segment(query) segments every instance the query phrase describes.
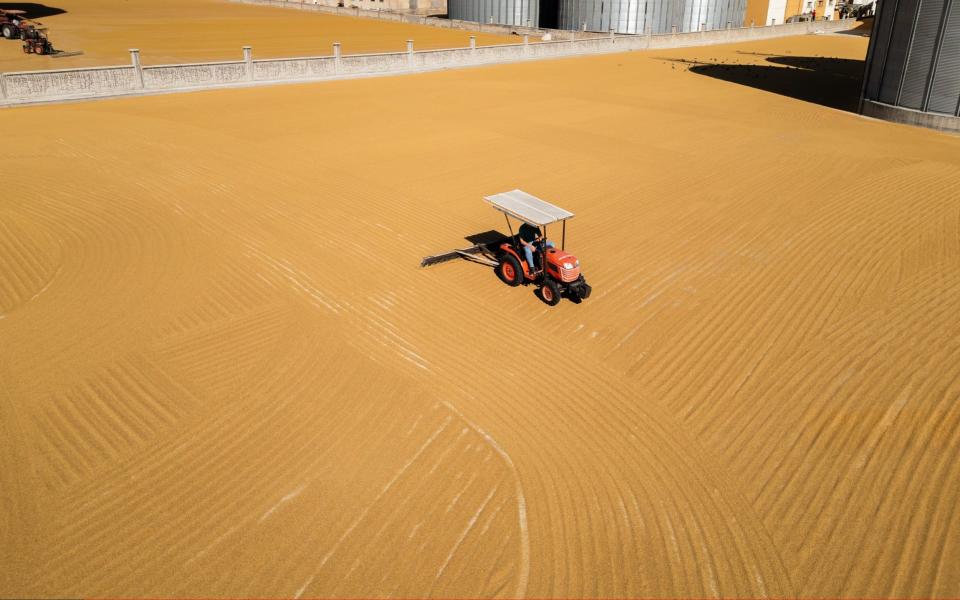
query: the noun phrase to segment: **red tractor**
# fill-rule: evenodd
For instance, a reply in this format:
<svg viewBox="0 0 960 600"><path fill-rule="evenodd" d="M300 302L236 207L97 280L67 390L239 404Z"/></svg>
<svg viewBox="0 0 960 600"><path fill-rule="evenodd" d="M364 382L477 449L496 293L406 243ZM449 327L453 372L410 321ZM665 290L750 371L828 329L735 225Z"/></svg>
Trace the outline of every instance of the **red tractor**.
<svg viewBox="0 0 960 600"><path fill-rule="evenodd" d="M23 52L41 55L49 55L55 52L52 44L47 37L46 28L42 27L37 27L29 25L21 30L21 37L23 41Z"/></svg>
<svg viewBox="0 0 960 600"><path fill-rule="evenodd" d="M10 39L19 39L21 34L21 24L28 22L25 16L25 11L21 10L8 10L0 9L0 34L3 38Z"/></svg>
<svg viewBox="0 0 960 600"><path fill-rule="evenodd" d="M40 23L26 18L24 10L6 10L0 9L0 35L7 39L19 39L23 41L22 48L25 53L44 55L61 54L56 52L46 33L47 29Z"/></svg>
<svg viewBox="0 0 960 600"><path fill-rule="evenodd" d="M540 297L546 304L553 306L559 303L563 293L578 302L588 298L592 290L583 277L577 257L565 251L566 221L575 215L518 189L484 198L497 210L504 213L511 236L501 242L495 252L497 259L496 272L501 281L513 287L527 282L539 286ZM557 249L547 238L547 225L562 222L561 248ZM514 235L510 217L522 222L521 228L529 232L531 227L538 234L534 240L522 239L523 230ZM525 248L529 243L535 268L531 269L526 256Z"/></svg>

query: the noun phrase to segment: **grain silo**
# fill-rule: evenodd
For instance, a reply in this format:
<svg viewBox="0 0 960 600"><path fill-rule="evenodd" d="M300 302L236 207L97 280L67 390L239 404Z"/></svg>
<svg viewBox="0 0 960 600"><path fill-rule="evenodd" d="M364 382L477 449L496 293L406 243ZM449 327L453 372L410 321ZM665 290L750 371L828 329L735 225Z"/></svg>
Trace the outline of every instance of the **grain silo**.
<svg viewBox="0 0 960 600"><path fill-rule="evenodd" d="M539 20L538 16L539 0L447 0L447 7L448 18L454 19L514 26L526 26L537 27Z"/></svg>
<svg viewBox="0 0 960 600"><path fill-rule="evenodd" d="M684 32L744 26L746 0L448 0L448 14L450 18L505 25L590 31L608 33L611 29L618 33L631 34Z"/></svg>
<svg viewBox="0 0 960 600"><path fill-rule="evenodd" d="M861 106L861 112L870 116L946 130L960 130L960 0L883 0L878 7L868 52Z"/></svg>
<svg viewBox="0 0 960 600"><path fill-rule="evenodd" d="M683 32L720 29L728 27L743 27L747 0L559 0L559 23L561 29L578 29L597 32L607 32L612 29L618 33L631 34Z"/></svg>

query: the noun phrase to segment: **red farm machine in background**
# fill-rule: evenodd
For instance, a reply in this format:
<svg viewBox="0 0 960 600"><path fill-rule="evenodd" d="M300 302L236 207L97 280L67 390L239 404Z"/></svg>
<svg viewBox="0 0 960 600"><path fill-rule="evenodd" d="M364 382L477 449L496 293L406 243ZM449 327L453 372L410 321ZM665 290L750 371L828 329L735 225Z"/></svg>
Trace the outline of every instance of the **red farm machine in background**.
<svg viewBox="0 0 960 600"><path fill-rule="evenodd" d="M23 53L43 55L52 55L56 52L47 36L45 27L29 26L21 31L21 37L23 41Z"/></svg>
<svg viewBox="0 0 960 600"><path fill-rule="evenodd" d="M25 16L25 11L21 10L8 10L0 9L0 35L6 39L20 39L20 25L28 20Z"/></svg>
<svg viewBox="0 0 960 600"><path fill-rule="evenodd" d="M0 35L6 39L18 39L23 41L22 48L25 54L52 55L57 53L47 36L47 28L40 23L27 18L24 10L8 10L0 9Z"/></svg>

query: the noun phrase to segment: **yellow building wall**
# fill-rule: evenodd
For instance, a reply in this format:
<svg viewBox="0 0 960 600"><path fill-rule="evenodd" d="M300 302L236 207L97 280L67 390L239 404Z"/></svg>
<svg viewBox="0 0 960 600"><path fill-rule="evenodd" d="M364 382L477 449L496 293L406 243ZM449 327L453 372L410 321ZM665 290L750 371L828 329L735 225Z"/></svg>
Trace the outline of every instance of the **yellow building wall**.
<svg viewBox="0 0 960 600"><path fill-rule="evenodd" d="M749 27L752 21L756 26L761 26L765 24L767 15L769 8L769 0L748 0L747 3L744 25Z"/></svg>
<svg viewBox="0 0 960 600"><path fill-rule="evenodd" d="M803 0L787 0L787 2L785 14L785 18L789 18L789 17L802 14L803 10Z"/></svg>

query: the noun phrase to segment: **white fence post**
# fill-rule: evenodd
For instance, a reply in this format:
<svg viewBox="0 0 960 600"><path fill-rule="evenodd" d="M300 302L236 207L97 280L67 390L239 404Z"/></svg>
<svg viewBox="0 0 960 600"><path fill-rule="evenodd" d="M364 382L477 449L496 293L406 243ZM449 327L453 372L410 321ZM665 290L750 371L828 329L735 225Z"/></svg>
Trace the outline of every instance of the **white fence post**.
<svg viewBox="0 0 960 600"><path fill-rule="evenodd" d="M339 74L341 71L341 43L336 41L333 45L334 61L334 70L335 74Z"/></svg>
<svg viewBox="0 0 960 600"><path fill-rule="evenodd" d="M243 55L245 66L245 73L247 81L252 81L254 77L252 61L252 46L243 46Z"/></svg>
<svg viewBox="0 0 960 600"><path fill-rule="evenodd" d="M407 55L408 67L412 69L414 66L414 40L407 40Z"/></svg>
<svg viewBox="0 0 960 600"><path fill-rule="evenodd" d="M131 63L135 70L139 88L142 89L145 87L144 79L140 57L139 49L129 49L131 57Z"/></svg>
<svg viewBox="0 0 960 600"><path fill-rule="evenodd" d="M6 99L7 95L5 77L4 73L0 73L0 99Z"/></svg>

